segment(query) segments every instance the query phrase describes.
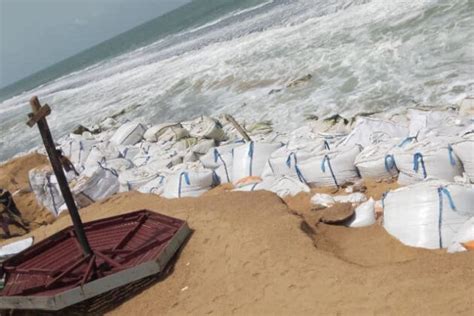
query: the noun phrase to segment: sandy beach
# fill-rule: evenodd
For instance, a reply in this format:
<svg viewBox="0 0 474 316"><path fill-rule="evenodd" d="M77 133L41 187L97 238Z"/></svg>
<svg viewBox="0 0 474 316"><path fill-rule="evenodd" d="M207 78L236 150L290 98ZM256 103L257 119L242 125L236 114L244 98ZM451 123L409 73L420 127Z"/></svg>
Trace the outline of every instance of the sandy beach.
<svg viewBox="0 0 474 316"><path fill-rule="evenodd" d="M445 315L452 314L469 315L473 307L472 293L474 289L473 252L449 254L442 250L429 250L407 247L386 233L380 225L361 228L350 228L311 222L310 194L305 193L283 200L271 192L228 192L229 185L216 188L197 198L165 199L152 194L133 192L121 193L80 210L83 220L88 221L142 209L148 209L185 220L194 232L182 250L170 274L137 295L108 311L108 315L139 315L152 314L181 315L187 314L248 315L294 314L299 315L330 314L364 315L368 314L399 315L427 314ZM45 158L36 154L18 158L0 167L3 185L10 189L25 189L28 168L45 164ZM26 219L37 222L43 220L47 222L49 213L36 205L28 192L14 197ZM64 214L53 223L36 228L29 234L39 241L71 224L69 216ZM368 184L368 195L376 197L380 194ZM379 183L371 186L384 190Z"/></svg>

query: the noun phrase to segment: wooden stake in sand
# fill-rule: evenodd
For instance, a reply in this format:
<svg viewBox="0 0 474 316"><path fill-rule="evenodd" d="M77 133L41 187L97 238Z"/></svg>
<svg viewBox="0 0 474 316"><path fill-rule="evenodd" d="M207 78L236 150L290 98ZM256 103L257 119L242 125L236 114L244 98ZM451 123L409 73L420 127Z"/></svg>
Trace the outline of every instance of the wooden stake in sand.
<svg viewBox="0 0 474 316"><path fill-rule="evenodd" d="M73 223L74 229L77 239L81 246L85 256L90 256L92 253L90 245L85 234L82 221L80 217L73 197L68 185L63 169L60 156L58 155L46 118L51 112L51 108L46 104L42 107L36 95L29 101L33 112L29 114L28 126L32 127L37 124L52 166L53 170L58 182L61 192L69 211Z"/></svg>
<svg viewBox="0 0 474 316"><path fill-rule="evenodd" d="M247 142L251 142L252 140L245 130L244 130L232 116L228 114L225 114L224 116L226 120L227 120L231 123Z"/></svg>

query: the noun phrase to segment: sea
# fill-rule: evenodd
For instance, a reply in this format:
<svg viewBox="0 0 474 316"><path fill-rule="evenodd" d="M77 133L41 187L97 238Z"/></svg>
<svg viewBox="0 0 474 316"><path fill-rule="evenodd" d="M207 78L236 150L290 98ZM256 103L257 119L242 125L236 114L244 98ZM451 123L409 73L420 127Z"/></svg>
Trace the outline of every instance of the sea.
<svg viewBox="0 0 474 316"><path fill-rule="evenodd" d="M52 113L47 120L56 139L69 133L78 124L90 126L113 114L124 111L127 118L152 123L187 120L200 115L232 114L240 121L270 120L276 130L286 131L301 125L308 116L324 117L335 114L349 117L361 112L384 111L419 105L435 107L459 103L465 97L474 95L474 0L197 0L119 35L0 90L0 162L41 144L37 129L27 127L28 101L34 95L52 107ZM302 76L310 79L298 85L287 85Z"/></svg>

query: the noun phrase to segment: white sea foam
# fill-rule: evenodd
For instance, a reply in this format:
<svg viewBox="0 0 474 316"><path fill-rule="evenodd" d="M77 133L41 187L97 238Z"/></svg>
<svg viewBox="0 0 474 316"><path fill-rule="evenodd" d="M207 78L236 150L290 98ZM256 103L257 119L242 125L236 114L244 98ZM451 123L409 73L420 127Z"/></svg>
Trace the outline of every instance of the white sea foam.
<svg viewBox="0 0 474 316"><path fill-rule="evenodd" d="M32 146L38 142L37 131L25 129L24 121L29 97L35 95L52 106L54 112L49 119L54 131L61 135L77 123L92 124L99 119L133 105L141 105L128 115L158 122L187 119L200 114L232 113L240 120L271 119L279 130L290 129L300 125L306 114L327 115L338 113L349 116L365 111L386 110L418 103L437 105L457 102L474 91L473 43L474 31L471 0L449 1L378 0L368 1L301 1L285 1L257 14L249 15L239 12L192 31L193 36L164 47L164 40L69 75L26 93L3 102L0 107L4 119L1 125L0 160ZM297 87L285 88L289 82L307 74L313 75L311 80ZM271 89L283 89L280 93L269 94Z"/></svg>

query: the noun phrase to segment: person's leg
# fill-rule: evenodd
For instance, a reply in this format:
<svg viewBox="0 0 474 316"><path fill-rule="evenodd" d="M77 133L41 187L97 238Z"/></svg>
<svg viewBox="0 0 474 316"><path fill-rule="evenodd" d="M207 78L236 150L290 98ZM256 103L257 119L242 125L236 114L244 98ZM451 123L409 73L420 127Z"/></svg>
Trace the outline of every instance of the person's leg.
<svg viewBox="0 0 474 316"><path fill-rule="evenodd" d="M11 236L11 234L8 225L9 227L9 221L8 217L6 217L4 212L0 213L0 220L2 229L6 238L10 238Z"/></svg>

